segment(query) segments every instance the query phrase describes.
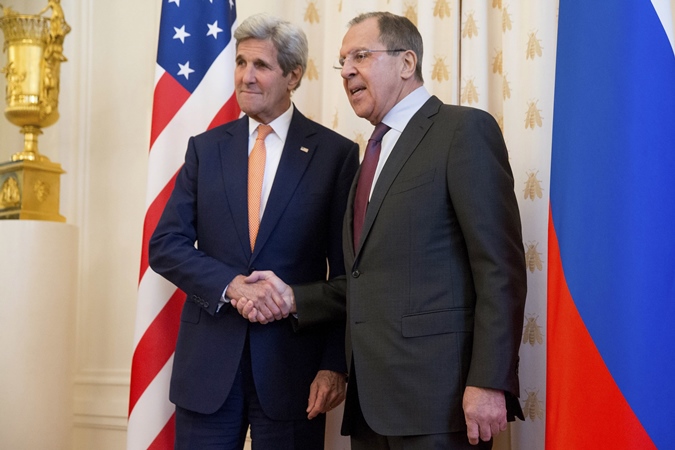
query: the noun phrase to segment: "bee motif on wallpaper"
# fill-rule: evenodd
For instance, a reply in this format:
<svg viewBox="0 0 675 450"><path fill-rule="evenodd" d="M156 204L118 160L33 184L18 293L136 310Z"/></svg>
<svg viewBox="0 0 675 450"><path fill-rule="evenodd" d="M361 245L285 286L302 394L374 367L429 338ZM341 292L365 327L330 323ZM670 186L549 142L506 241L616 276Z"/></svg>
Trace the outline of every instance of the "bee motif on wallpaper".
<svg viewBox="0 0 675 450"><path fill-rule="evenodd" d="M541 185L541 181L536 178L538 171L526 173L528 177L525 183L524 196L525 199L530 199L534 202L535 197L542 198L543 192Z"/></svg>
<svg viewBox="0 0 675 450"><path fill-rule="evenodd" d="M356 132L355 135L354 142L356 142L359 146L361 156L364 153L366 145L366 139L364 138L364 134L360 132Z"/></svg>
<svg viewBox="0 0 675 450"><path fill-rule="evenodd" d="M542 51L541 40L536 37L536 31L529 34L528 42L526 52L526 59L534 59L535 55L541 57L542 55Z"/></svg>
<svg viewBox="0 0 675 450"><path fill-rule="evenodd" d="M493 60L492 67L492 72L502 74L503 68L503 53L502 51L498 51Z"/></svg>
<svg viewBox="0 0 675 450"><path fill-rule="evenodd" d="M434 14L433 12L434 17L438 17L442 19L445 17L450 17L451 11L449 4L447 0L437 0L434 7Z"/></svg>
<svg viewBox="0 0 675 450"><path fill-rule="evenodd" d="M510 14L508 12L508 8L505 7L502 12L502 26L503 32L505 32L512 29L512 23Z"/></svg>
<svg viewBox="0 0 675 450"><path fill-rule="evenodd" d="M311 58L310 58L307 65L307 76L309 80L315 80L319 79L319 73L315 63L313 59Z"/></svg>
<svg viewBox="0 0 675 450"><path fill-rule="evenodd" d="M504 76L503 74L503 82L502 89L503 99L505 100L511 97L511 92L510 85L505 74Z"/></svg>
<svg viewBox="0 0 675 450"><path fill-rule="evenodd" d="M304 19L305 22L309 22L311 24L320 22L320 19L317 6L316 1L310 1L305 12Z"/></svg>
<svg viewBox="0 0 675 450"><path fill-rule="evenodd" d="M478 35L478 28L475 22L473 15L474 13L467 14L467 18L462 27L462 38L471 38Z"/></svg>
<svg viewBox="0 0 675 450"><path fill-rule="evenodd" d="M542 121L541 110L537 108L538 101L532 101L528 103L528 109L526 114L525 125L525 129L529 128L534 129L535 125L541 127L543 123Z"/></svg>
<svg viewBox="0 0 675 450"><path fill-rule="evenodd" d="M525 344L529 343L532 347L536 343L542 345L543 343L543 335L542 328L537 322L538 316L531 315L526 318L526 322L524 326L523 336L522 343Z"/></svg>
<svg viewBox="0 0 675 450"><path fill-rule="evenodd" d="M468 80L465 85L465 87L462 92L460 100L462 104L468 104L470 105L474 103L478 103L479 99L477 89L474 84L473 80Z"/></svg>
<svg viewBox="0 0 675 450"><path fill-rule="evenodd" d="M543 262L541 258L541 253L537 251L538 242L532 243L527 243L527 249L525 253L526 265L527 269L532 273L534 273L535 269L541 271L543 270Z"/></svg>
<svg viewBox="0 0 675 450"><path fill-rule="evenodd" d="M543 419L544 415L544 411L542 406L542 402L538 398L538 392L531 392L526 390L527 397L524 402L523 411L524 415L532 421L534 421L537 419Z"/></svg>
<svg viewBox="0 0 675 450"><path fill-rule="evenodd" d="M445 57L436 57L434 65L432 71L432 77L431 75L432 80L445 81L449 80L449 71L445 62Z"/></svg>
<svg viewBox="0 0 675 450"><path fill-rule="evenodd" d="M418 18L416 8L416 4L414 3L406 3L405 7L405 12L403 15L408 18L411 22L417 26Z"/></svg>
<svg viewBox="0 0 675 450"><path fill-rule="evenodd" d="M501 9L502 7L502 0L493 0L492 3L492 7L494 8Z"/></svg>
<svg viewBox="0 0 675 450"><path fill-rule="evenodd" d="M503 135L504 133L504 117L502 114L498 114L496 117L497 123Z"/></svg>

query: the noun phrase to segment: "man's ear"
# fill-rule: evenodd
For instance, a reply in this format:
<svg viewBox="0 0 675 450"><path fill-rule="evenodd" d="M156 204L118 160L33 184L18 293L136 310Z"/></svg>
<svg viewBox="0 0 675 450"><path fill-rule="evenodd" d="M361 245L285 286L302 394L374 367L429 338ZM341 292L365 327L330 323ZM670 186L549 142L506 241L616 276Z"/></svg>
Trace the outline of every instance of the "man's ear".
<svg viewBox="0 0 675 450"><path fill-rule="evenodd" d="M417 57L415 53L411 50L406 50L403 56L403 67L401 71L401 77L406 80L412 77L414 77L416 68L417 61Z"/></svg>
<svg viewBox="0 0 675 450"><path fill-rule="evenodd" d="M297 66L296 68L292 70L289 74L288 83L288 88L291 92L295 90L299 83L302 77L303 73L302 67L301 66Z"/></svg>

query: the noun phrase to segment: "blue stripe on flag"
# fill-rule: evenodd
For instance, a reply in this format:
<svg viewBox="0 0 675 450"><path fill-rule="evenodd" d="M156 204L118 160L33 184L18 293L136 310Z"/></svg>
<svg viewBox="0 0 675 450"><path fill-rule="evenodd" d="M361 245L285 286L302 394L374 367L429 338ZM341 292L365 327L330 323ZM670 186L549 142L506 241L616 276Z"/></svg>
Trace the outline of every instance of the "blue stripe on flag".
<svg viewBox="0 0 675 450"><path fill-rule="evenodd" d="M671 405L675 404L675 358L670 354L675 346L675 55L651 2L643 0L585 1L560 1L551 183L551 210L559 240L563 269L574 301L607 366L627 400L658 448L666 448L675 442Z"/></svg>

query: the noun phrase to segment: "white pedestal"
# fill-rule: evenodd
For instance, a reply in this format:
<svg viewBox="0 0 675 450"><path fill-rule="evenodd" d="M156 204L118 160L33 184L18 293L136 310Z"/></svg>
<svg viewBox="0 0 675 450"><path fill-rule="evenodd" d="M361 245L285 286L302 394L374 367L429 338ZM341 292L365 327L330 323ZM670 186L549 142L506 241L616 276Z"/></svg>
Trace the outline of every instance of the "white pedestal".
<svg viewBox="0 0 675 450"><path fill-rule="evenodd" d="M70 449L73 424L73 369L75 334L75 301L77 293L78 230L75 226L56 222L22 220L0 220L0 447L10 449Z"/></svg>

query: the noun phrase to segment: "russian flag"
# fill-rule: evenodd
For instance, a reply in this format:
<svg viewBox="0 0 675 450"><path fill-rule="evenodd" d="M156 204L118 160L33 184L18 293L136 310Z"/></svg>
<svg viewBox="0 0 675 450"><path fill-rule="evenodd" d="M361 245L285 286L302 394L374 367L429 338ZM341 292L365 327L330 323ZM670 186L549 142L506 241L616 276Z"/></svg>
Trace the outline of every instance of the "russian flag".
<svg viewBox="0 0 675 450"><path fill-rule="evenodd" d="M549 256L546 449L662 449L675 447L675 201L675 58L670 1L628 0L560 0L554 112L549 233Z"/></svg>

